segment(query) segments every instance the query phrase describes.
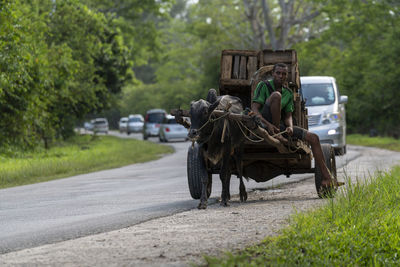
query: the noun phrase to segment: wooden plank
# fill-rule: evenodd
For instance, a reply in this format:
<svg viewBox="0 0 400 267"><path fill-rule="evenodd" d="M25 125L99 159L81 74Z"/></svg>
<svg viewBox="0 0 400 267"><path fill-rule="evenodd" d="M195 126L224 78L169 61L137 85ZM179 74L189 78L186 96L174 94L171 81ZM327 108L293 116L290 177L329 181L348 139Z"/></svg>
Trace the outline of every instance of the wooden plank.
<svg viewBox="0 0 400 267"><path fill-rule="evenodd" d="M240 56L235 56L233 57L234 61L233 59L233 64L232 79L239 79L239 68L240 60Z"/></svg>
<svg viewBox="0 0 400 267"><path fill-rule="evenodd" d="M294 63L292 60L292 50L278 51L273 52L272 50L264 50L263 53L263 63L264 65L280 63L284 63L289 64Z"/></svg>
<svg viewBox="0 0 400 267"><path fill-rule="evenodd" d="M236 79L220 79L220 84L224 85L223 86L223 87L230 86L241 86L245 87L250 86L250 80Z"/></svg>
<svg viewBox="0 0 400 267"><path fill-rule="evenodd" d="M301 116L302 118L301 109L301 101L299 96L297 96L294 102L295 108L295 114L297 125L301 127Z"/></svg>
<svg viewBox="0 0 400 267"><path fill-rule="evenodd" d="M231 78L232 64L232 56L222 56L221 61L221 78L225 79L229 79Z"/></svg>
<svg viewBox="0 0 400 267"><path fill-rule="evenodd" d="M247 72L247 63L246 56L241 56L240 59L239 75L239 79L246 79L247 75L246 70Z"/></svg>
<svg viewBox="0 0 400 267"><path fill-rule="evenodd" d="M297 61L297 55L295 50L291 50L292 54L292 63L298 62Z"/></svg>
<svg viewBox="0 0 400 267"><path fill-rule="evenodd" d="M248 160L252 159L263 160L273 160L292 159L301 159L302 154L286 153L279 154L277 153L244 153L243 155L243 159Z"/></svg>
<svg viewBox="0 0 400 267"><path fill-rule="evenodd" d="M249 50L223 50L222 53L223 56L228 55L235 56L239 55L240 56L250 56L257 57L259 51Z"/></svg>
<svg viewBox="0 0 400 267"><path fill-rule="evenodd" d="M308 109L306 108L303 113L303 128L307 130L308 130Z"/></svg>
<svg viewBox="0 0 400 267"><path fill-rule="evenodd" d="M297 89L298 87L296 81L297 83L296 76L296 65L294 64L292 64L290 73L291 81L295 84L296 84Z"/></svg>
<svg viewBox="0 0 400 267"><path fill-rule="evenodd" d="M247 79L250 80L255 72L256 72L258 68L257 67L257 57L250 57L248 58L247 67Z"/></svg>

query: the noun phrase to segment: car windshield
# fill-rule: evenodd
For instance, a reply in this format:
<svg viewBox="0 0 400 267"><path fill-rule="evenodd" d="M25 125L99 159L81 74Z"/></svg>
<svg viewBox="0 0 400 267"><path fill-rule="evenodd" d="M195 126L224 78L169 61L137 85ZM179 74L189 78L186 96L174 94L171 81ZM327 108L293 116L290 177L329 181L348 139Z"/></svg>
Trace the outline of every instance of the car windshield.
<svg viewBox="0 0 400 267"><path fill-rule="evenodd" d="M148 119L147 121L151 123L162 123L163 120L165 115L164 113L151 113L149 114L148 115Z"/></svg>
<svg viewBox="0 0 400 267"><path fill-rule="evenodd" d="M129 122L141 122L141 119L138 117L133 117L135 118L131 118L130 117Z"/></svg>
<svg viewBox="0 0 400 267"><path fill-rule="evenodd" d="M102 124L106 124L106 122L104 121L97 120L99 121L95 121L94 124L98 125Z"/></svg>
<svg viewBox="0 0 400 267"><path fill-rule="evenodd" d="M333 87L331 83L326 83L322 84L302 84L301 90L304 98L306 102L305 104L306 106L310 106L329 105L334 103L335 99L334 91Z"/></svg>

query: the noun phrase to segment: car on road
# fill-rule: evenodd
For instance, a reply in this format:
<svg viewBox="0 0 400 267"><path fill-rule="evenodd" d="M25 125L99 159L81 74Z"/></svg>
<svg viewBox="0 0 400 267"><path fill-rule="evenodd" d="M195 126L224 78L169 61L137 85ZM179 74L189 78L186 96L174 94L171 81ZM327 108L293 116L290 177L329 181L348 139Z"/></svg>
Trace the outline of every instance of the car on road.
<svg viewBox="0 0 400 267"><path fill-rule="evenodd" d="M155 137L159 136L159 132L160 126L167 114L166 110L160 109L151 109L146 112L143 128L143 139L146 140L150 137Z"/></svg>
<svg viewBox="0 0 400 267"><path fill-rule="evenodd" d="M87 131L92 131L93 129L93 124L90 122L84 122L84 129Z"/></svg>
<svg viewBox="0 0 400 267"><path fill-rule="evenodd" d="M348 97L344 95L340 95L339 90L334 77L324 76L305 76L300 77L301 85L301 93L308 111L308 126L310 131L318 135L321 143L331 144L337 155L342 155L346 153L346 118L345 105L348 101Z"/></svg>
<svg viewBox="0 0 400 267"><path fill-rule="evenodd" d="M127 134L129 135L130 133L137 132L142 132L143 128L144 120L143 116L140 114L132 114L134 115L129 115L127 126Z"/></svg>
<svg viewBox="0 0 400 267"><path fill-rule="evenodd" d="M92 119L93 131L95 133L102 133L100 132L107 134L109 130L108 120L105 118L97 118L93 120Z"/></svg>
<svg viewBox="0 0 400 267"><path fill-rule="evenodd" d="M163 123L160 126L159 138L160 142L167 142L173 140L188 140L188 131L185 127L180 124L177 123L174 116L170 115L167 115L164 119Z"/></svg>
<svg viewBox="0 0 400 267"><path fill-rule="evenodd" d="M129 117L122 117L121 119L120 117L119 124L119 131L120 133L127 132L128 118Z"/></svg>

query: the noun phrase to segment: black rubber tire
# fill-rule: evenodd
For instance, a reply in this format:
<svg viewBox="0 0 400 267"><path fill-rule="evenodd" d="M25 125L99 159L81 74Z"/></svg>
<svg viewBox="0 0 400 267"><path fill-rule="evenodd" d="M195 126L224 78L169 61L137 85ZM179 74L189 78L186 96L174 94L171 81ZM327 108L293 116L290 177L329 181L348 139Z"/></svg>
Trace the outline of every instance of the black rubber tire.
<svg viewBox="0 0 400 267"><path fill-rule="evenodd" d="M147 140L148 138L149 137L145 134L143 134L143 140Z"/></svg>
<svg viewBox="0 0 400 267"><path fill-rule="evenodd" d="M205 179L209 178L208 174L203 157L200 152L200 147L196 142L193 147L190 145L188 150L187 163L187 169L188 183L190 194L193 199L200 199L201 195L202 187L202 182L203 178ZM211 188L210 191L211 194Z"/></svg>
<svg viewBox="0 0 400 267"><path fill-rule="evenodd" d="M325 163L333 178L335 183L337 183L337 172L336 167L335 152L333 148L330 144L321 144L321 148L325 159ZM335 192L336 192L337 188L335 187L329 190L322 188L322 182L323 178L322 173L319 167L315 165L315 184L318 196L321 198L333 197Z"/></svg>
<svg viewBox="0 0 400 267"><path fill-rule="evenodd" d="M346 153L346 146L344 146L340 148L335 148L335 155L339 155L339 156L347 154Z"/></svg>

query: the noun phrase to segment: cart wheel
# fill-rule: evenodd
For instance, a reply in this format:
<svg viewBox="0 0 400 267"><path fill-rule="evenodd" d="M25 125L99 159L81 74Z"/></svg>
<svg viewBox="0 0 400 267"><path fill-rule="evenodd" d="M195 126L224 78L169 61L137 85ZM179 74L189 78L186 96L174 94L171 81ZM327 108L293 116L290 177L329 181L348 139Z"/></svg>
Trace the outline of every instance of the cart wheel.
<svg viewBox="0 0 400 267"><path fill-rule="evenodd" d="M322 151L325 159L325 163L332 176L333 180L334 178L335 183L337 183L337 173L336 169L335 152L333 148L332 148L330 144L321 144ZM319 167L315 165L315 182L316 188L319 198L333 197L334 193L335 193L337 189L335 186L333 189L329 190L322 188L322 182L323 178L322 173Z"/></svg>
<svg viewBox="0 0 400 267"><path fill-rule="evenodd" d="M201 195L202 185L202 179L209 179L207 191L208 197L211 192L211 184L210 182L211 178L211 174L208 174L205 166L203 157L200 151L200 147L196 142L193 147L190 145L188 150L187 165L187 170L189 190L191 195L193 199L200 199Z"/></svg>

